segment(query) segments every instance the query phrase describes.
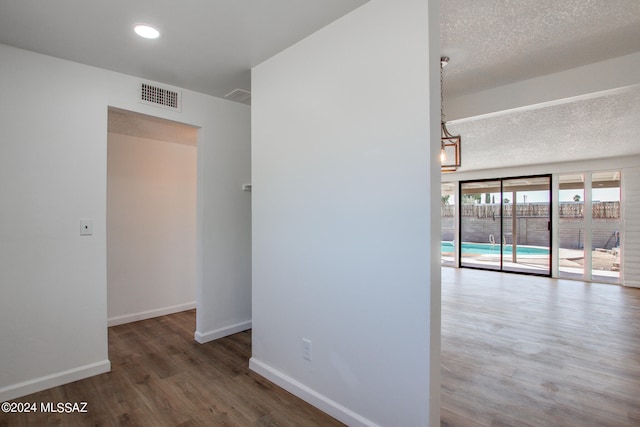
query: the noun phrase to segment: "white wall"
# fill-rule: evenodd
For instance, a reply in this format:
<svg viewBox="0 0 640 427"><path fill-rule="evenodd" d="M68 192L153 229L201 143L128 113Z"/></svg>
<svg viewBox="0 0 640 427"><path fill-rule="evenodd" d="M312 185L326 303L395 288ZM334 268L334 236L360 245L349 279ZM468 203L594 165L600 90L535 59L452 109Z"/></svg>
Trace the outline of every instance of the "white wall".
<svg viewBox="0 0 640 427"><path fill-rule="evenodd" d="M250 324L251 315L250 228L250 195L241 191L241 185L250 180L250 107L184 90L182 113L144 105L136 102L140 79L0 45L0 128L2 135L0 152L0 303L0 401L108 370L107 347L106 238L107 110L109 106L160 117L200 127L198 166L198 240L197 244L198 298L197 333L206 337L209 332L224 333ZM94 236L79 236L79 218L93 218Z"/></svg>
<svg viewBox="0 0 640 427"><path fill-rule="evenodd" d="M640 258L640 159L637 159L634 167L625 167L623 170L622 185L623 195L623 218L624 238L622 242L621 266L622 272L622 283L626 286L640 288L640 264L638 261Z"/></svg>
<svg viewBox="0 0 640 427"><path fill-rule="evenodd" d="M167 314L196 307L196 175L197 147L186 141L169 142L108 132L107 184L107 273L108 317L110 326Z"/></svg>
<svg viewBox="0 0 640 427"><path fill-rule="evenodd" d="M440 172L437 163L438 139L439 81L439 50L437 46L437 2L410 0L373 0L252 70L253 280L253 354L251 368L350 425L402 426L439 425L439 250L439 210L439 184ZM312 341L312 361L303 360L303 337Z"/></svg>

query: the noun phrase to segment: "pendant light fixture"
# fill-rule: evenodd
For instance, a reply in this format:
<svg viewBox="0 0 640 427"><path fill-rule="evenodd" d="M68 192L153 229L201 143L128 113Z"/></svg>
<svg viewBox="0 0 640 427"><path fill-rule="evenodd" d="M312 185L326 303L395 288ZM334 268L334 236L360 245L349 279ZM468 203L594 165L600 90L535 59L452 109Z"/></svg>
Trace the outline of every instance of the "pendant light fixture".
<svg viewBox="0 0 640 427"><path fill-rule="evenodd" d="M461 135L454 136L447 130L443 104L444 97L443 94L443 70L449 61L449 57L441 57L440 72L441 109L441 147L440 154L441 172L452 172L457 170L461 165Z"/></svg>

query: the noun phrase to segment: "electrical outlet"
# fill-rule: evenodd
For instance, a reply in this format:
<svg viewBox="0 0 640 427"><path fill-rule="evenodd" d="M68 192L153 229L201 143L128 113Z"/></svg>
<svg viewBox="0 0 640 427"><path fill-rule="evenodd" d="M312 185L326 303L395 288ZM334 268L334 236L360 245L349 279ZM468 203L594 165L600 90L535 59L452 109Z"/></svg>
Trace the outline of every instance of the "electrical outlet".
<svg viewBox="0 0 640 427"><path fill-rule="evenodd" d="M303 339L303 358L309 361L312 361L312 341L308 339Z"/></svg>

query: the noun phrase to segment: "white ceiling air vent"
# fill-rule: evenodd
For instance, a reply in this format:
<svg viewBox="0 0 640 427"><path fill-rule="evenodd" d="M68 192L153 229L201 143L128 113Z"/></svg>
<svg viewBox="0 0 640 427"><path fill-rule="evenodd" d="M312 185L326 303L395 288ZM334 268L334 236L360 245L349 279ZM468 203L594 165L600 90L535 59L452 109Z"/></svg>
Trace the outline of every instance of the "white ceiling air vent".
<svg viewBox="0 0 640 427"><path fill-rule="evenodd" d="M242 103L247 105L251 105L251 92L244 90L240 89L236 89L231 92L225 95L225 98L232 101Z"/></svg>
<svg viewBox="0 0 640 427"><path fill-rule="evenodd" d="M139 102L145 104L152 105L176 111L181 111L181 92L174 90L160 87L156 85L142 82L140 87Z"/></svg>

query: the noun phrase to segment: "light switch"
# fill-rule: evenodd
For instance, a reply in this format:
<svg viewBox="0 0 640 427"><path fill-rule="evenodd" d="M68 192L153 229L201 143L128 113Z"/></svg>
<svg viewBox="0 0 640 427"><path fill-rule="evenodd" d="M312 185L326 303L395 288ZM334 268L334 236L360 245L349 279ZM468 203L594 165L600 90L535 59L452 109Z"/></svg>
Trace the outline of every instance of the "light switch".
<svg viewBox="0 0 640 427"><path fill-rule="evenodd" d="M80 235L86 236L87 235L92 235L93 233L93 227L92 220L90 219L81 219L80 222Z"/></svg>

